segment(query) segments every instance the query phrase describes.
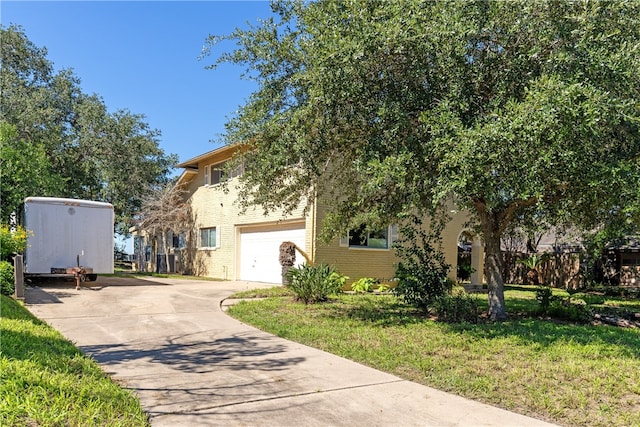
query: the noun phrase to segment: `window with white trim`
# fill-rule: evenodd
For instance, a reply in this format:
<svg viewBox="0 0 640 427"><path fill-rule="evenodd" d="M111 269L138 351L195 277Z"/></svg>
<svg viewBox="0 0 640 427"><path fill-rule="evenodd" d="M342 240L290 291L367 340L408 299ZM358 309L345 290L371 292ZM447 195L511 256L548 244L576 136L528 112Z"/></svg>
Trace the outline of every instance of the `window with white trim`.
<svg viewBox="0 0 640 427"><path fill-rule="evenodd" d="M220 164L211 166L211 170L210 174L211 180L210 185L216 185L226 181L227 179L224 169L224 163Z"/></svg>
<svg viewBox="0 0 640 427"><path fill-rule="evenodd" d="M398 228L396 223L383 229L371 231L367 231L365 225L363 225L357 229L351 230L348 235L340 239L340 246L352 248L377 249L391 249L393 242L397 240L398 236Z"/></svg>
<svg viewBox="0 0 640 427"><path fill-rule="evenodd" d="M204 167L204 185L209 186L214 186L236 177L242 176L244 169L242 162L230 169L226 161L221 163L213 164Z"/></svg>
<svg viewBox="0 0 640 427"><path fill-rule="evenodd" d="M200 228L200 243L199 247L202 249L214 249L220 247L220 237L218 231L218 227L210 227L206 228Z"/></svg>

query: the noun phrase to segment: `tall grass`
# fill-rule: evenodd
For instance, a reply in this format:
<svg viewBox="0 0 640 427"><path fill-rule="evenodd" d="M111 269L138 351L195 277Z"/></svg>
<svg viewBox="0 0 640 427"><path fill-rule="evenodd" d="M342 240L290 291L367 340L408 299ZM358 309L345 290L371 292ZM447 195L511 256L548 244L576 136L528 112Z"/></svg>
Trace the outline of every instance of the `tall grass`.
<svg viewBox="0 0 640 427"><path fill-rule="evenodd" d="M333 353L394 374L403 378L538 418L569 426L640 426L640 334L638 330L560 322L523 315L535 306L535 292L506 291L508 312L520 314L503 323L451 324L438 322L422 315L392 296L342 295L325 304L305 305L286 297L241 303L230 308L229 313L238 319L280 336ZM480 306L486 306L485 296L478 296Z"/></svg>
<svg viewBox="0 0 640 427"><path fill-rule="evenodd" d="M56 331L33 316L16 301L5 296L0 296L0 395L2 399L0 406L0 426L149 426L148 417L143 411L137 398L130 392L121 388L102 372L97 364L82 353Z"/></svg>

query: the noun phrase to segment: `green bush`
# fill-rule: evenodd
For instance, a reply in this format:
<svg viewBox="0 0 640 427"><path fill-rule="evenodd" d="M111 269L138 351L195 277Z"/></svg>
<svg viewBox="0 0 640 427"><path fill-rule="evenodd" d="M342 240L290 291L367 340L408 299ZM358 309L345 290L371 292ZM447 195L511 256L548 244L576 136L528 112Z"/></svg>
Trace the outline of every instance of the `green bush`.
<svg viewBox="0 0 640 427"><path fill-rule="evenodd" d="M586 293L579 293L572 295L572 299L576 300L580 300L584 301L587 305L592 305L596 304L600 305L605 303L605 297L602 295Z"/></svg>
<svg viewBox="0 0 640 427"><path fill-rule="evenodd" d="M340 291L344 290L345 289L345 285L347 281L349 278L349 276L343 275L335 271L331 274L330 278L336 281L338 286L340 287Z"/></svg>
<svg viewBox="0 0 640 427"><path fill-rule="evenodd" d="M373 292L376 281L375 279L367 277L363 277L354 282L351 287L354 292L359 293L364 293Z"/></svg>
<svg viewBox="0 0 640 427"><path fill-rule="evenodd" d="M0 224L0 260L4 261L8 261L13 253L23 253L26 248L27 238L27 232L22 226L10 227L5 224Z"/></svg>
<svg viewBox="0 0 640 427"><path fill-rule="evenodd" d="M305 264L299 267L290 269L287 275L288 283L288 287L295 293L297 298L307 304L317 302L325 301L329 295L341 292L343 283L341 275L335 272L333 268L323 264L310 266Z"/></svg>
<svg viewBox="0 0 640 427"><path fill-rule="evenodd" d="M14 294L15 288L14 273L14 269L12 264L6 261L0 261L0 294L10 296Z"/></svg>
<svg viewBox="0 0 640 427"><path fill-rule="evenodd" d="M479 306L476 298L463 292L447 295L443 295L436 298L432 304L432 307L439 320L450 323L477 323L479 314Z"/></svg>
<svg viewBox="0 0 640 427"><path fill-rule="evenodd" d="M589 322L593 317L591 312L583 300L571 301L570 299L559 298L552 300L551 304L546 313L553 318L584 323Z"/></svg>
<svg viewBox="0 0 640 427"><path fill-rule="evenodd" d="M420 219L414 218L412 224L403 226L401 230L402 239L396 246L396 252L400 259L396 271L396 276L398 284L394 292L408 304L412 305L423 311L427 311L431 303L441 296L448 294L452 288L452 284L447 278L447 273L450 267L445 261L444 254L436 248L436 244L439 240L441 228L434 223L428 234L423 228Z"/></svg>

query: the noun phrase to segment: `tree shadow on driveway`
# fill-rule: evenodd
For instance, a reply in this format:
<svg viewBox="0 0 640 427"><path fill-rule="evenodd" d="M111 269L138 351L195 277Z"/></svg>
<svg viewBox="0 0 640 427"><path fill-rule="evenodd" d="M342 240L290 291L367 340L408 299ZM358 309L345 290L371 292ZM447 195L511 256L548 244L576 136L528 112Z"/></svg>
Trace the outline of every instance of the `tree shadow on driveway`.
<svg viewBox="0 0 640 427"><path fill-rule="evenodd" d="M170 371L177 371L193 373L205 373L217 371L221 369L236 370L254 370L273 371L282 370L305 361L304 357L286 357L287 350L286 346L278 342L277 338L248 332L218 339L193 341L184 342L185 336L170 338L160 346L149 343L141 343L80 346L81 350L90 355L97 361L104 365L114 365L122 363L137 362L160 364Z"/></svg>

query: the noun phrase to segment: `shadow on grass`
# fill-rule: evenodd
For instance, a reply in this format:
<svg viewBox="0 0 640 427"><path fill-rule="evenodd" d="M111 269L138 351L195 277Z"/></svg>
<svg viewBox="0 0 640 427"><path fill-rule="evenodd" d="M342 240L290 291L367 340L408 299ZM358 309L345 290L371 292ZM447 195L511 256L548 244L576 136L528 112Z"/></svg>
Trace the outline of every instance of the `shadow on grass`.
<svg viewBox="0 0 640 427"><path fill-rule="evenodd" d="M508 303L508 312L512 314L512 318L505 322L483 322L472 324L463 323L457 324L437 323L451 332L463 334L477 340L488 340L504 338L515 339L523 343L549 347L570 341L575 344L584 345L598 345L614 351L620 356L640 358L640 335L636 329L631 329L606 326L583 325L540 318L533 316L537 307L536 301L524 298L509 298ZM365 296L352 296L359 299L342 303L332 303L325 312L327 317L347 317L373 325L384 327L400 327L415 324L432 324L434 319L408 306L399 299Z"/></svg>
<svg viewBox="0 0 640 427"><path fill-rule="evenodd" d="M581 325L544 319L523 318L499 323L488 323L475 325L465 324L450 324L446 325L449 331L464 334L477 340L488 340L504 338L514 339L526 344L533 344L545 347L549 347L568 342L584 346L595 345L601 346L604 351L613 351L615 355L640 359L640 335L637 330L606 326Z"/></svg>
<svg viewBox="0 0 640 427"><path fill-rule="evenodd" d="M535 299L511 297L505 301L506 308L508 315L518 317L529 317L537 312L539 305ZM487 306L485 303L484 309L486 310Z"/></svg>
<svg viewBox="0 0 640 427"><path fill-rule="evenodd" d="M397 298L391 296L371 295L366 294L364 295L358 295L342 296L347 299L345 304L339 300L328 303L326 309L324 316L331 318L336 317L344 317L357 320L377 326L386 327L404 326L424 322L428 315L416 309L409 306Z"/></svg>
<svg viewBox="0 0 640 427"><path fill-rule="evenodd" d="M535 293L536 291L536 287L532 286L522 285L504 285L504 290L507 291L511 290L516 291L521 291Z"/></svg>

